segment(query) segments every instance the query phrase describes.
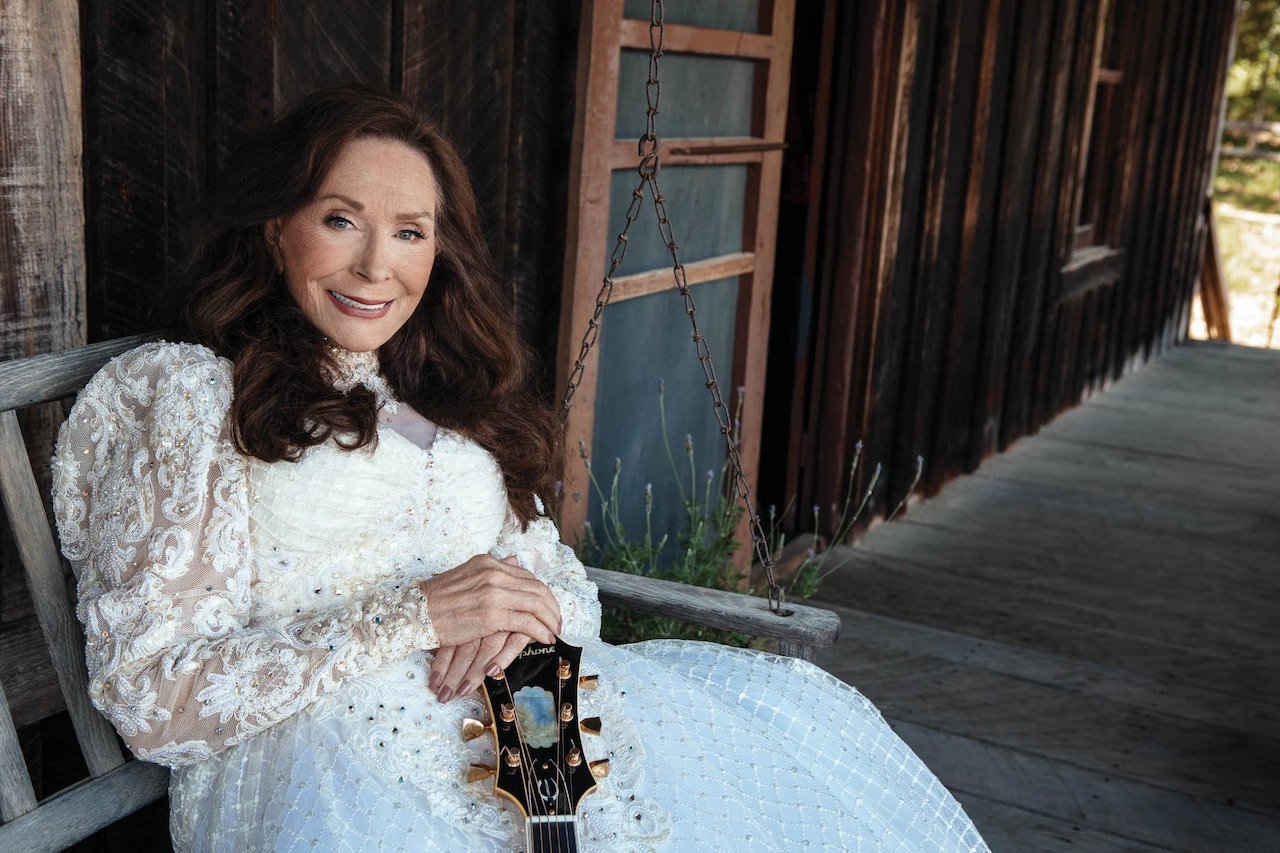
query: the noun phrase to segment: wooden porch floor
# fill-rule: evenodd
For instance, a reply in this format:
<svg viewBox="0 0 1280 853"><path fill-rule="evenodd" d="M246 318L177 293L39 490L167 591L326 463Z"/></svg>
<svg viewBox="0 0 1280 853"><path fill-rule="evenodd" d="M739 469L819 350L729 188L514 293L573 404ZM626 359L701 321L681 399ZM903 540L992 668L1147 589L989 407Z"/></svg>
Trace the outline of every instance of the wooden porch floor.
<svg viewBox="0 0 1280 853"><path fill-rule="evenodd" d="M1280 356L1280 352L1191 343L1142 368L905 513L898 521L873 528L818 595L844 617L843 639L819 661L872 699L902 737L954 792L995 851L1280 851Z"/></svg>

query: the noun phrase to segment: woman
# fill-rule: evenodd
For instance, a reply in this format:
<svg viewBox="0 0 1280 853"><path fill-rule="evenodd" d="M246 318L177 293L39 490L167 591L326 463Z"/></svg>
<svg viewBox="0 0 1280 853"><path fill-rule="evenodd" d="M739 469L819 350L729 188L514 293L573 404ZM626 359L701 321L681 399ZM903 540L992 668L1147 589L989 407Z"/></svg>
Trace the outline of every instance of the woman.
<svg viewBox="0 0 1280 853"><path fill-rule="evenodd" d="M405 101L366 87L344 87L311 95L232 158L209 206L209 222L195 254L182 342L147 343L113 360L85 387L61 432L54 462L56 515L64 551L77 572L92 699L140 758L171 766L171 830L178 850L392 849L397 850L516 849L524 832L487 782L467 783L468 765L493 762L487 738L463 744L461 720L484 715L476 687L529 643L561 637L584 648L584 668L601 673L601 687L582 696L583 712L606 721L585 758L610 757L611 773L581 806L579 834L591 849L986 849L959 806L858 692L807 663L744 650L669 640L615 648L600 642L596 591L542 509L559 468L556 422L526 389L527 369L483 243L467 173L453 150Z"/></svg>

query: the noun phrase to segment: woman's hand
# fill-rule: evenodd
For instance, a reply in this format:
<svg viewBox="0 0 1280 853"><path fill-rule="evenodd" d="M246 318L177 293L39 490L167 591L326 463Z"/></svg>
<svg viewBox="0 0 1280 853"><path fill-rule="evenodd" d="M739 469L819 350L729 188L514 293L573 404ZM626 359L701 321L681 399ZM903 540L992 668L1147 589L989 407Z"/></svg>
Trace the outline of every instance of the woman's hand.
<svg viewBox="0 0 1280 853"><path fill-rule="evenodd" d="M445 687L456 692L465 684L479 685L481 675L496 662L505 667L533 637L551 644L562 627L559 606L548 587L511 557L501 561L487 555L477 555L460 566L419 583L427 599L429 613L440 642L429 683L442 697Z"/></svg>
<svg viewBox="0 0 1280 853"><path fill-rule="evenodd" d="M531 640L528 635L518 632L501 632L461 646L448 646L439 648L432 664L428 686L436 692L438 701L444 703L459 695L463 695L478 689L484 674L495 676L499 670L504 669L513 661Z"/></svg>

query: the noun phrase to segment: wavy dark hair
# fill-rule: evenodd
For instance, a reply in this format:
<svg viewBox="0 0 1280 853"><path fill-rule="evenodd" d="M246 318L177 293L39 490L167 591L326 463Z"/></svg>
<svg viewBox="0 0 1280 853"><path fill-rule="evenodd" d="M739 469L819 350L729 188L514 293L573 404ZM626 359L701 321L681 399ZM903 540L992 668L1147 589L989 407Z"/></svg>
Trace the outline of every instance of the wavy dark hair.
<svg viewBox="0 0 1280 853"><path fill-rule="evenodd" d="M561 437L556 418L530 389L531 356L520 341L499 277L482 236L477 205L467 170L454 148L408 101L376 86L350 85L321 90L306 97L232 155L207 200L203 220L197 232L185 290L170 313L170 322L185 336L234 361L234 394L230 415L237 449L265 461L297 460L305 449L333 437L349 450L377 443L377 414L375 396L360 386L345 396L331 387L321 370L331 358L323 337L292 300L265 236L264 223L296 211L314 198L343 148L356 138L371 137L400 141L425 155L437 185L437 254L428 285L415 313L378 352L382 370L397 396L435 422L470 438L491 452L501 466L511 507L525 525L536 516L535 495L553 502L561 463Z"/></svg>

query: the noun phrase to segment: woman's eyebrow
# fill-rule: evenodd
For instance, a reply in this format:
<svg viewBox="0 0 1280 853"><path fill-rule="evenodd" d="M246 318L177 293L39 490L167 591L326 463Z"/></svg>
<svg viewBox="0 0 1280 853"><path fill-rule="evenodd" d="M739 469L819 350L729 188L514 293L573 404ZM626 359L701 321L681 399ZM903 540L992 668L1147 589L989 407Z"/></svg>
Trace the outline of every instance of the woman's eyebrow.
<svg viewBox="0 0 1280 853"><path fill-rule="evenodd" d="M331 193L324 196L319 197L319 201L330 199L335 199L358 212L364 211L364 205L355 200L343 195L334 193ZM396 218L399 220L410 220L424 218L434 222L434 213L430 211L418 211L420 212L398 214Z"/></svg>

